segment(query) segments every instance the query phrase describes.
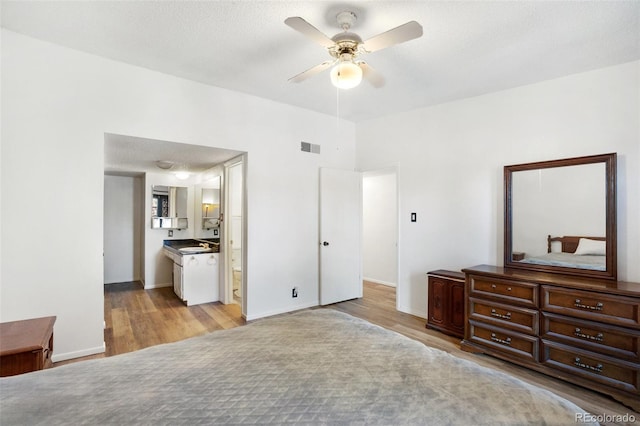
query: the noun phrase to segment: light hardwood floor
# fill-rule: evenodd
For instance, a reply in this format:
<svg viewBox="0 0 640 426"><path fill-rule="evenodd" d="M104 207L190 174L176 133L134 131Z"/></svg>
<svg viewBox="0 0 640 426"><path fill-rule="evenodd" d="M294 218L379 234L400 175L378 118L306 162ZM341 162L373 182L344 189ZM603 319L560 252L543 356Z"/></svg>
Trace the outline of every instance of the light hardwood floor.
<svg viewBox="0 0 640 426"><path fill-rule="evenodd" d="M224 305L217 302L187 307L176 297L171 288L144 290L139 282L105 285L105 333L106 353L91 358L116 355L163 343L173 342L216 330L237 327L245 324L238 305ZM395 310L395 288L364 282L364 298L334 304L324 308L338 310L366 320L462 358L470 360L487 367L506 372L527 382L546 389L571 401L594 415L621 415L630 414L636 417L636 424L640 425L640 414L605 396L488 356L468 353L459 349L459 339L425 328L425 319ZM602 425L622 425L630 423L603 421Z"/></svg>

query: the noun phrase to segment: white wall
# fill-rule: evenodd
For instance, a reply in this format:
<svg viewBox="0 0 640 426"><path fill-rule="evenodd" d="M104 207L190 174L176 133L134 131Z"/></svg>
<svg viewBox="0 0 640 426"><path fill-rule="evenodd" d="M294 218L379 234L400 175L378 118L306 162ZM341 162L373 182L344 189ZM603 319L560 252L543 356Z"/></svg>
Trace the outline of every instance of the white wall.
<svg viewBox="0 0 640 426"><path fill-rule="evenodd" d="M363 255L362 261L363 279L369 281L391 286L396 286L397 276L397 203L396 176L394 170L385 169L381 171L363 173Z"/></svg>
<svg viewBox="0 0 640 426"><path fill-rule="evenodd" d="M140 280L142 276L141 270L142 258L142 202L144 194L142 186L142 179L138 177L104 175L104 283L118 283L122 282Z"/></svg>
<svg viewBox="0 0 640 426"><path fill-rule="evenodd" d="M39 41L2 29L2 228L0 270L0 321L50 315L57 315L55 361L103 351L103 201L104 133L110 133L247 151L248 241L247 252L247 319L252 319L318 304L318 167L353 168L355 163L355 125L329 116L185 80ZM32 209L34 194L40 194L40 203L56 209L53 221L42 221L41 209ZM313 155L299 151L301 140L322 145L322 155ZM47 256L32 256L34 241L43 244ZM290 293L291 282L299 286L300 296L292 300ZM43 182L59 191L41 191Z"/></svg>
<svg viewBox="0 0 640 426"><path fill-rule="evenodd" d="M362 171L397 161L400 205L398 302L400 309L426 318L426 272L436 269L458 269L484 263L502 265L503 244L503 165L614 152L618 152L618 275L620 280L640 281L640 177L640 62L625 64L468 99L363 122L357 125L357 164ZM418 222L409 222L410 212L417 212Z"/></svg>

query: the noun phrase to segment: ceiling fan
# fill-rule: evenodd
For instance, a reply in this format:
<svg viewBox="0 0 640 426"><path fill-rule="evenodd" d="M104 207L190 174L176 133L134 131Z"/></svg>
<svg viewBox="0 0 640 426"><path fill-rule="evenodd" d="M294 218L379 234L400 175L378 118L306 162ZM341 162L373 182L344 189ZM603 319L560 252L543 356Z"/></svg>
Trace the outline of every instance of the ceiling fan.
<svg viewBox="0 0 640 426"><path fill-rule="evenodd" d="M423 30L421 25L415 21L411 21L373 37L363 41L360 36L349 31L358 19L353 11L342 11L336 15L337 23L344 30L330 38L324 34L301 17L290 17L285 20L285 24L306 36L327 49L332 58L301 73L289 79L290 82L299 83L333 66L331 73L331 80L336 87L344 89L355 87L360 83L363 77L376 88L382 87L385 82L384 77L377 72L364 61L357 59L360 55L373 52L423 36Z"/></svg>

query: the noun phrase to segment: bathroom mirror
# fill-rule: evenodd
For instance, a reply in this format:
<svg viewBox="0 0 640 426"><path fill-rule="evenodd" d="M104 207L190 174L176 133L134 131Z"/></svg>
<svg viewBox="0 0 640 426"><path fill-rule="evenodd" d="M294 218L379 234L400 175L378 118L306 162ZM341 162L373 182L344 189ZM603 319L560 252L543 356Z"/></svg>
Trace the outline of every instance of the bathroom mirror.
<svg viewBox="0 0 640 426"><path fill-rule="evenodd" d="M615 279L617 262L616 247L616 153L515 165L504 167L505 203L505 246L504 265L507 267L608 279Z"/></svg>
<svg viewBox="0 0 640 426"><path fill-rule="evenodd" d="M151 227L155 229L188 229L188 213L187 209L188 193L188 188L158 185L152 185L152 197L151 210L152 222Z"/></svg>
<svg viewBox="0 0 640 426"><path fill-rule="evenodd" d="M211 187L202 187L201 192L202 226L204 230L215 229L219 228L220 222L220 183L219 185L220 178L218 177Z"/></svg>

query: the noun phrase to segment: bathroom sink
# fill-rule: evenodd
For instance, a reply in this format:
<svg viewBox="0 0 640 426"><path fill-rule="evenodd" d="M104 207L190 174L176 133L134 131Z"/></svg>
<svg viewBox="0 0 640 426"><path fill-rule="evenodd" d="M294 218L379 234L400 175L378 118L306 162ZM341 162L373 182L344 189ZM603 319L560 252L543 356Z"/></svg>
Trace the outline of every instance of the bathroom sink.
<svg viewBox="0 0 640 426"><path fill-rule="evenodd" d="M198 246L196 247L186 247L178 249L180 252L185 253L202 253L211 252L211 248L205 248Z"/></svg>

